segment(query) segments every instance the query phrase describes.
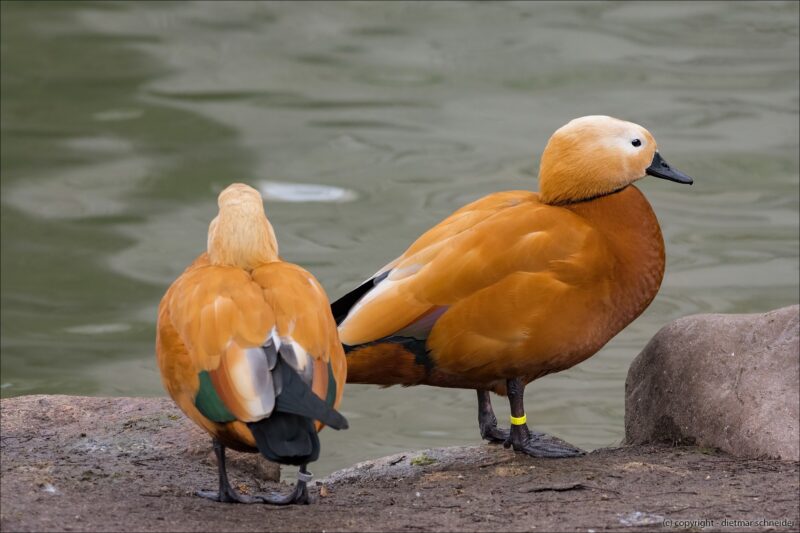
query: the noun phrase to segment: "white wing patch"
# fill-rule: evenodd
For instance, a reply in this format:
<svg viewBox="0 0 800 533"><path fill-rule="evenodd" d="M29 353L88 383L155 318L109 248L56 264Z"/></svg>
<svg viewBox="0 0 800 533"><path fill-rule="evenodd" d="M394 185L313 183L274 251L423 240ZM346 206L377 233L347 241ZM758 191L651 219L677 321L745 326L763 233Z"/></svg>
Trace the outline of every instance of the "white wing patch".
<svg viewBox="0 0 800 533"><path fill-rule="evenodd" d="M276 397L282 392L282 381L279 373L273 373L279 359L278 350L281 346L281 340L275 328L268 335L262 346L243 348L229 341L223 357L223 363L217 371L221 384L236 405L237 417L244 422L254 422L270 416L275 407Z"/></svg>
<svg viewBox="0 0 800 533"><path fill-rule="evenodd" d="M273 327L264 343L265 345L269 344L270 339L277 350L279 350L281 346L281 340L279 334L278 336L277 327Z"/></svg>
<svg viewBox="0 0 800 533"><path fill-rule="evenodd" d="M263 349L259 347L257 348L248 348L245 352L254 392L254 396L250 403L254 407L248 410L260 419L270 415L274 409L276 393L267 357Z"/></svg>
<svg viewBox="0 0 800 533"><path fill-rule="evenodd" d="M341 322L338 328L340 332L345 330L349 319L357 314L366 304L392 289L400 283L402 283L409 278L405 277L397 281L393 281L391 277L395 270L392 270L380 283L367 293L348 311L347 316L344 321Z"/></svg>
<svg viewBox="0 0 800 533"><path fill-rule="evenodd" d="M313 362L306 350L289 336L285 336L281 338L281 346L280 353L282 360L297 372L306 383L310 386L312 382L313 374Z"/></svg>
<svg viewBox="0 0 800 533"><path fill-rule="evenodd" d="M253 422L269 416L273 411L275 404L275 390L267 356L261 347L253 347L245 349L233 345L225 352L224 361L220 368L221 373L220 377L224 389L228 389L233 395L232 400L239 406L237 418L244 422Z"/></svg>

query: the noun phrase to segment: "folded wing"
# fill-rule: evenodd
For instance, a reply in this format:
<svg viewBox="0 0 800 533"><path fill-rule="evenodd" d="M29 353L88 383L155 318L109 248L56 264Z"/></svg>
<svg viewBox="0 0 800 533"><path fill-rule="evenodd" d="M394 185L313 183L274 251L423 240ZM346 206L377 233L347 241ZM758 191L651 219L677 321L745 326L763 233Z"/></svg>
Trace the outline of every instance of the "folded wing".
<svg viewBox="0 0 800 533"><path fill-rule="evenodd" d="M209 265L199 260L177 280L165 297L159 323L168 321L185 351L185 361L176 361L172 372L164 373L167 389L185 388L184 396L188 393L194 406L204 418L216 423L238 422L253 423L269 417L276 411L304 416L338 428L346 427L347 421L333 409L341 396L336 386L337 378L344 379L344 359L324 292L314 278L298 267L277 261L250 273L237 268Z"/></svg>
<svg viewBox="0 0 800 533"><path fill-rule="evenodd" d="M402 255L374 278L333 304L334 313L340 322L339 331L343 343L353 346L393 337L427 338L439 320L449 310L474 298L486 300L486 294L494 287L508 286L510 280L526 274L545 274L555 283L567 283L593 277L591 273L574 271L582 264L574 259L599 238L591 228L567 210L544 209L535 192L512 191L490 195L464 207L424 234ZM495 297L507 297L509 291L503 291Z"/></svg>

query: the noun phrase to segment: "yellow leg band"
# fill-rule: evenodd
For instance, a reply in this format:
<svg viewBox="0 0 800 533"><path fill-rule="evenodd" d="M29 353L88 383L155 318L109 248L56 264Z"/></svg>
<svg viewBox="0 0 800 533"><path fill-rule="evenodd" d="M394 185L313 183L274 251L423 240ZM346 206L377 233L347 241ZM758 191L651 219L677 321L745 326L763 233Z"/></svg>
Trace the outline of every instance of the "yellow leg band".
<svg viewBox="0 0 800 533"><path fill-rule="evenodd" d="M513 425L522 425L526 424L527 419L526 414L524 414L520 417L518 417L510 416L510 423Z"/></svg>

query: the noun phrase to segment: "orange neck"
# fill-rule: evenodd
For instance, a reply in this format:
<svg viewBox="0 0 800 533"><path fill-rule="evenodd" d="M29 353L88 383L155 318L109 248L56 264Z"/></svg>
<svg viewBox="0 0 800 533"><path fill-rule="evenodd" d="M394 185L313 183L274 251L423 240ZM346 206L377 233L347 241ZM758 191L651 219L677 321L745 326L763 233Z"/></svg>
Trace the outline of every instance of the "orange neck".
<svg viewBox="0 0 800 533"><path fill-rule="evenodd" d="M616 285L614 306L616 311L611 319L611 330L619 331L644 311L657 294L663 278L665 263L664 243L658 221L649 203L639 189L632 185L619 192L592 200L563 206L585 219L597 230L604 235L618 260L613 278Z"/></svg>

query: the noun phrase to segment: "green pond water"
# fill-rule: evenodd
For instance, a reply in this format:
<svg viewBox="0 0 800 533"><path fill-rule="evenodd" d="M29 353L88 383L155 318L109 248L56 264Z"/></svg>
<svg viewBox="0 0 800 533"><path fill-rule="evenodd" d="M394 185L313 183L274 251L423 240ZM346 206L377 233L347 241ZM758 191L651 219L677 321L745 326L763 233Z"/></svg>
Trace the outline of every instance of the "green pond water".
<svg viewBox="0 0 800 533"><path fill-rule="evenodd" d="M760 312L798 302L798 3L577 3L77 3L3 2L0 53L2 64L2 397L39 393L163 396L154 356L156 307L166 287L204 247L208 222L215 215L217 193L231 181L244 181L261 189L284 258L312 270L335 299L402 251L416 236L461 205L495 190L535 188L539 156L550 134L573 117L605 113L639 123L654 132L665 159L697 180L691 188L655 179L640 182L661 220L667 248L667 273L660 293L646 312L588 362L529 385L525 402L532 425L589 449L618 443L623 436L624 380L631 361L661 326L688 314ZM479 443L474 392L421 387L412 389L349 386L342 407L352 429L323 432L323 457L312 469L318 476L361 460L409 449ZM499 418L507 419L506 401L495 398Z"/></svg>

